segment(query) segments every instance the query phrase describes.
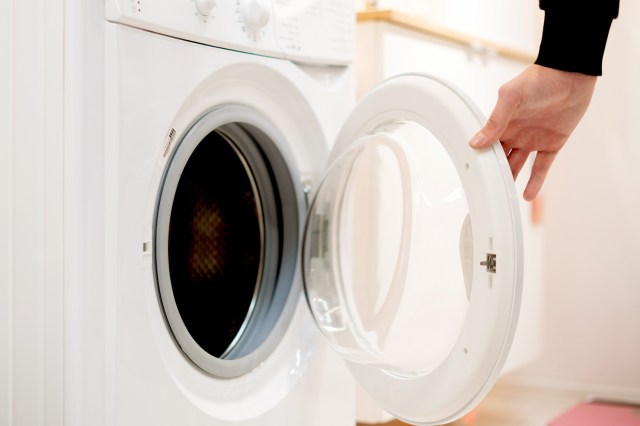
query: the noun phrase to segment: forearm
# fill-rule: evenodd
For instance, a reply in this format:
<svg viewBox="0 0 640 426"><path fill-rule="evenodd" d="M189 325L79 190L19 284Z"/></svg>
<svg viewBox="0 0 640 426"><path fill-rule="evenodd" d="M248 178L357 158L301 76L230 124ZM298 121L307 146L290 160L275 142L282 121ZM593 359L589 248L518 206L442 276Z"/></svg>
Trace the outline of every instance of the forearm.
<svg viewBox="0 0 640 426"><path fill-rule="evenodd" d="M602 75L602 60L609 31L612 21L618 16L619 6L619 0L591 0L587 2L583 0L540 0L540 8L545 10L545 20L542 39L536 64L564 71L578 72L590 75Z"/></svg>

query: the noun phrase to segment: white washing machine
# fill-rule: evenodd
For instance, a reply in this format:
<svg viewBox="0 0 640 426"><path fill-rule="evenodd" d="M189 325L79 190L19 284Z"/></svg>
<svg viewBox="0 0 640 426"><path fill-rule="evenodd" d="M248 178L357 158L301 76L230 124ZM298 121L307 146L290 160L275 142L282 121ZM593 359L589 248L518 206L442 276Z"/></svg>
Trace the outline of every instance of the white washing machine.
<svg viewBox="0 0 640 426"><path fill-rule="evenodd" d="M351 425L355 422L353 380L357 380L385 409L404 420L418 424L438 424L458 418L473 408L491 388L507 355L518 317L522 279L522 241L516 191L501 147L477 153L466 143L484 120L466 96L443 81L421 75L406 75L387 80L353 109L353 8L351 0L196 1L106 0L105 146L95 152L87 140L77 193L97 202L74 201L82 206L75 238L71 292L66 296L68 329L66 351L69 422L78 424L159 425ZM79 277L100 276L106 288L78 287Z"/></svg>

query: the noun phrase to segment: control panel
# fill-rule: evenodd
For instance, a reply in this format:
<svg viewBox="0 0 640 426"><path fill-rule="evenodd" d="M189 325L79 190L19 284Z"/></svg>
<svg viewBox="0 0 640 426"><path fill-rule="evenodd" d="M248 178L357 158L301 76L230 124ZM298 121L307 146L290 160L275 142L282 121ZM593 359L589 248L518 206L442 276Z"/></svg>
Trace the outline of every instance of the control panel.
<svg viewBox="0 0 640 426"><path fill-rule="evenodd" d="M105 15L107 20L169 36L223 48L291 60L295 62L328 65L347 65L353 61L355 22L354 4L352 0L175 0L171 1L151 0L105 0Z"/></svg>

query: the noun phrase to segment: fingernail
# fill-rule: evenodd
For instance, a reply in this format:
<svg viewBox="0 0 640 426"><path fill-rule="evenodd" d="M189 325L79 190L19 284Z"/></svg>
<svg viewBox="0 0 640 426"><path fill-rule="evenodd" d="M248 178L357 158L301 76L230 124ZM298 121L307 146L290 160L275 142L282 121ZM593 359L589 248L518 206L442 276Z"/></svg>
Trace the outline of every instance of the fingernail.
<svg viewBox="0 0 640 426"><path fill-rule="evenodd" d="M472 139L469 144L473 147L479 147L485 140L486 139L483 133L477 133Z"/></svg>

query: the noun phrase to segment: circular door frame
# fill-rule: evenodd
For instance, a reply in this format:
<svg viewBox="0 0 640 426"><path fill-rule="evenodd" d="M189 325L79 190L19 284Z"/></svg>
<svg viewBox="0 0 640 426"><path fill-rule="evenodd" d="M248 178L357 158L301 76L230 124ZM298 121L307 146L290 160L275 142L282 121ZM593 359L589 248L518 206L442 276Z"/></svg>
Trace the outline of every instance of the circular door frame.
<svg viewBox="0 0 640 426"><path fill-rule="evenodd" d="M347 360L350 370L363 388L387 410L399 418L414 424L442 424L461 417L475 407L495 382L506 359L515 333L522 292L523 260L523 243L517 194L509 166L499 143L480 151L471 148L467 142L486 121L476 106L458 89L440 79L420 74L404 74L385 81L366 96L351 114L339 135L331 157L333 163L361 138L393 122L404 121L415 122L430 131L441 143L449 155L460 177L467 199L472 225L474 266L468 313L457 341L446 359L434 370L425 375L400 376L375 365L367 365ZM498 262L494 272L481 263L490 253ZM308 297L310 283L305 279L305 288Z"/></svg>
<svg viewBox="0 0 640 426"><path fill-rule="evenodd" d="M284 336L271 335L264 344L271 347L270 355L247 374L229 379L208 374L193 364L180 350L165 321L154 279L153 250L153 225L159 187L170 155L176 148L177 143L205 113L225 105L240 107L250 112L244 116L229 116L225 122L243 122L259 129L267 135L292 167L296 189L296 202L301 206L298 233L298 244L300 244L306 207L305 184L319 177L328 155L328 142L315 110L308 100L307 86L293 83L302 79L298 70L292 69L288 63L251 57L251 61L233 63L213 71L187 96L173 118L164 140L158 143L158 153L150 183L142 240L143 286L152 337L166 372L186 399L213 418L228 421L242 421L254 418L270 410L286 397L305 374L318 350L318 336L299 291L303 287L297 258L292 286L300 289L290 294L287 303L293 314L287 322L282 314L281 321L286 328ZM240 364L247 359L234 360Z"/></svg>
<svg viewBox="0 0 640 426"><path fill-rule="evenodd" d="M301 289L292 285L296 269L295 260L298 250L300 212L305 210L297 197L293 181L298 174L296 168L282 156L279 149L260 128L273 132L266 122L260 123L260 118L255 111L240 105L221 105L198 118L173 149L160 185L154 222L154 244L153 249L155 278L167 323L178 345L188 358L205 371L218 377L236 377L246 374L266 359L285 332L294 308L288 301L289 297L297 298ZM168 235L175 196L182 172L199 144L211 133L216 131L225 134L226 143L248 162L244 166L262 192L259 196L262 200L258 205L262 222L260 228L263 251L261 256L259 276L252 302L243 324L227 353L217 357L206 352L194 339L184 321L174 296L173 285L169 265ZM278 210L282 212L281 229L276 229ZM286 258L286 253L293 253L293 257ZM282 247L277 246L280 239Z"/></svg>

